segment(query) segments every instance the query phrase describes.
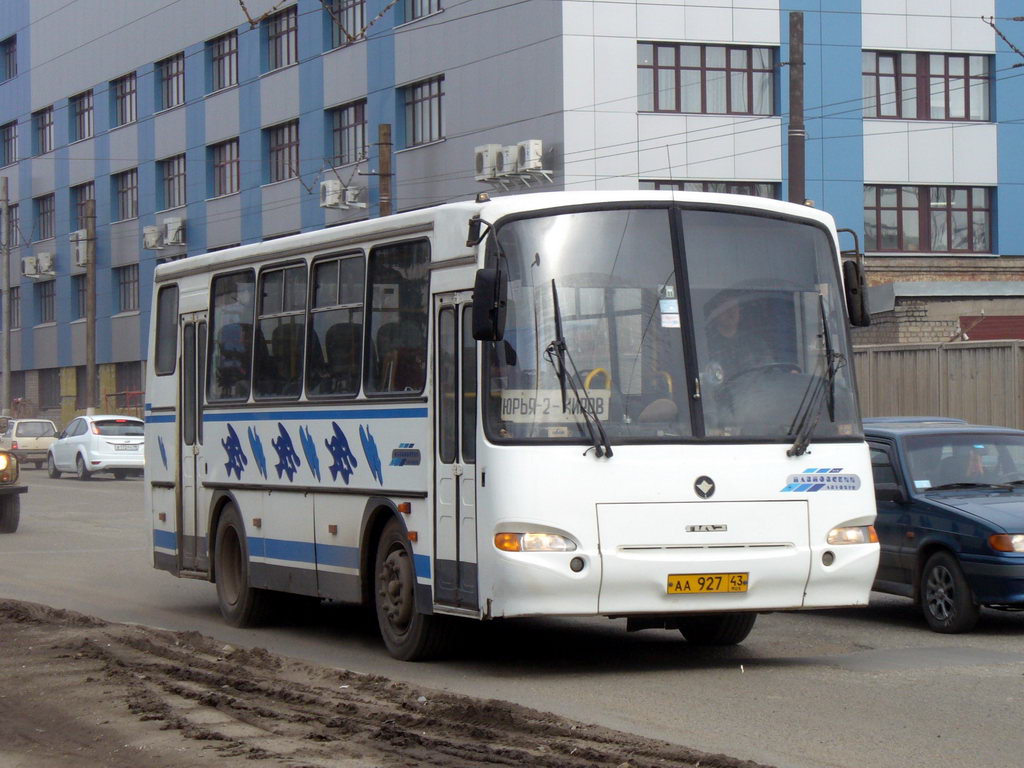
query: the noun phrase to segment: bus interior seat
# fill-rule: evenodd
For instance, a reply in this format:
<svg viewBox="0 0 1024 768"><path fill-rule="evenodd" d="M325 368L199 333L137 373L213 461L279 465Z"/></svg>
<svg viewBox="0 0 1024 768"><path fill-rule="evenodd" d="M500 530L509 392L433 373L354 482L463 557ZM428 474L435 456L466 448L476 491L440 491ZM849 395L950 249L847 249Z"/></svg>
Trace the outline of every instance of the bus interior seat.
<svg viewBox="0 0 1024 768"><path fill-rule="evenodd" d="M425 328L420 317L400 322L395 322L382 325L376 335L376 361L379 375L378 380L387 391L417 391L423 387L426 360L425 355L426 337Z"/></svg>

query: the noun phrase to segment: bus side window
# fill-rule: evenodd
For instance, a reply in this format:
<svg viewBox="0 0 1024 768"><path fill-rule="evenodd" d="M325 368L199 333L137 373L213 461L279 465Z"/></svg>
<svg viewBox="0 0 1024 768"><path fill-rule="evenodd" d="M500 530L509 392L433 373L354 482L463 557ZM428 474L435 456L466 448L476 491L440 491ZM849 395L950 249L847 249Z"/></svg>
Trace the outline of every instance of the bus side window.
<svg viewBox="0 0 1024 768"><path fill-rule="evenodd" d="M157 376L166 375L174 373L177 354L178 289L177 285L169 285L161 288L158 294L157 307L155 350L155 362L154 369Z"/></svg>
<svg viewBox="0 0 1024 768"><path fill-rule="evenodd" d="M360 254L316 262L313 269L313 288L307 359L307 392L310 396L357 395L359 388L363 328L364 258Z"/></svg>
<svg viewBox="0 0 1024 768"><path fill-rule="evenodd" d="M427 367L428 285L429 245L428 241L416 241L375 248L370 254L369 275L369 303L370 345L365 385L368 394L417 393L424 389Z"/></svg>
<svg viewBox="0 0 1024 768"><path fill-rule="evenodd" d="M261 272L255 357L253 393L257 399L275 397L298 397L301 391L306 294L306 271L304 265L296 265L278 269L266 269Z"/></svg>
<svg viewBox="0 0 1024 768"><path fill-rule="evenodd" d="M249 397L253 341L254 279L252 271L217 276L213 281L212 288L210 364L208 371L208 401L236 400L245 400Z"/></svg>

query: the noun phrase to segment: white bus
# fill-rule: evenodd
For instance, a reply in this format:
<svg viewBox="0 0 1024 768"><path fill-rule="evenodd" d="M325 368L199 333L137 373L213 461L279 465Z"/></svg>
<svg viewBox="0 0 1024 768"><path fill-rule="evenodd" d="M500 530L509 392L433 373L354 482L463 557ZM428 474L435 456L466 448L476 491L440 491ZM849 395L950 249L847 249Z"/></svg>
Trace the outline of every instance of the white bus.
<svg viewBox="0 0 1024 768"><path fill-rule="evenodd" d="M462 620L552 615L625 617L628 629L675 628L691 643L732 644L745 639L758 612L866 605L878 560L870 463L858 413L847 326L865 319L859 265L842 261L833 219L811 208L747 196L654 192L528 194L445 205L234 248L159 265L155 274L146 403L146 503L153 519L154 566L180 576L214 581L223 618L239 627L267 619L282 592L374 607L388 652L410 661L438 653Z"/></svg>

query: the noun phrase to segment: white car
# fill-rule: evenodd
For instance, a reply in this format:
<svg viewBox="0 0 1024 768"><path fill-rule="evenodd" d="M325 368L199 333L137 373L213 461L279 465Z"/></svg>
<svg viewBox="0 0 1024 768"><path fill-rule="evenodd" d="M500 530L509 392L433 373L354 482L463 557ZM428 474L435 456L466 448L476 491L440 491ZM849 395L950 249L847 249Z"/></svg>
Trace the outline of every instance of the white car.
<svg viewBox="0 0 1024 768"><path fill-rule="evenodd" d="M130 474L142 475L144 465L144 422L138 418L115 414L104 415L80 416L73 420L49 448L47 459L48 474L52 478L60 477L62 472L73 472L79 480L88 480L93 473L109 471L118 479L123 479Z"/></svg>

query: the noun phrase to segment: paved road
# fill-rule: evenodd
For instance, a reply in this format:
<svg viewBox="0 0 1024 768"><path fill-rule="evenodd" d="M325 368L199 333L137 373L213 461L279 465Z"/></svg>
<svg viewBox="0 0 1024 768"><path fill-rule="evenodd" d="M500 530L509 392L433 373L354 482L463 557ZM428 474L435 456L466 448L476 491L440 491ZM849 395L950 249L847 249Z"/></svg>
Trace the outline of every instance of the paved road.
<svg viewBox="0 0 1024 768"><path fill-rule="evenodd" d="M16 535L0 536L0 596L71 608L110 619L175 629L193 629L236 644L264 647L296 657L471 695L497 698L697 748L791 768L889 768L971 766L1018 768L1024 759L1024 614L986 612L976 632L961 637L929 633L908 601L880 596L869 609L763 616L742 647L708 650L690 650L673 631L624 632L624 622L603 620L527 620L467 625L467 647L459 660L426 664L397 663L385 654L366 615L352 608L329 607L259 630L237 630L220 623L212 584L177 579L151 568L148 520L142 509L142 481L48 479L43 472L27 470L22 474L32 488L23 498L22 527Z"/></svg>

